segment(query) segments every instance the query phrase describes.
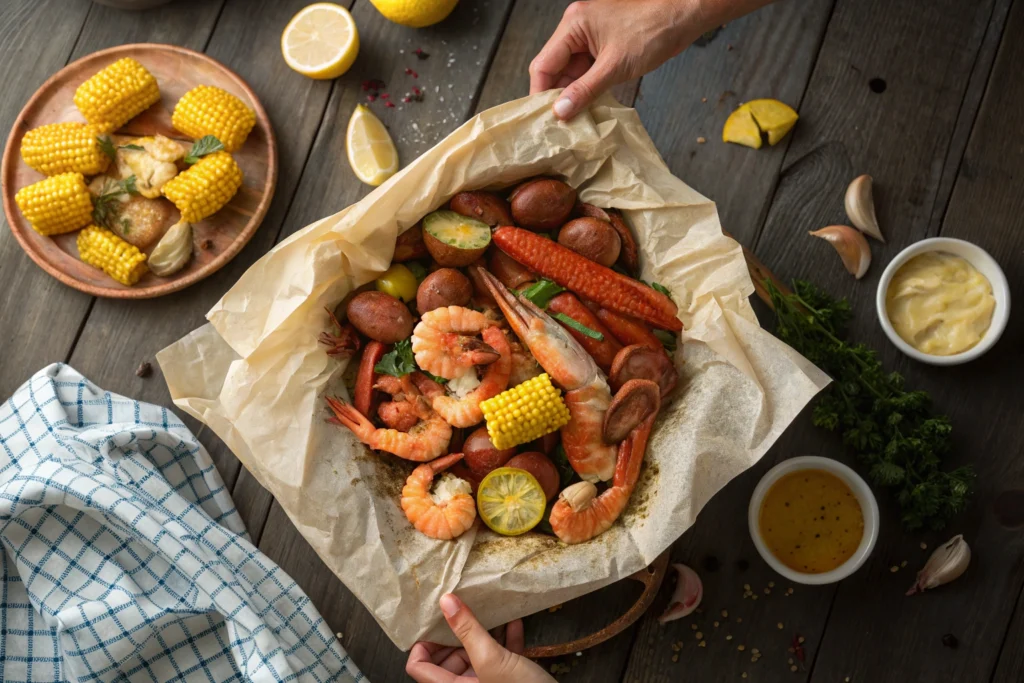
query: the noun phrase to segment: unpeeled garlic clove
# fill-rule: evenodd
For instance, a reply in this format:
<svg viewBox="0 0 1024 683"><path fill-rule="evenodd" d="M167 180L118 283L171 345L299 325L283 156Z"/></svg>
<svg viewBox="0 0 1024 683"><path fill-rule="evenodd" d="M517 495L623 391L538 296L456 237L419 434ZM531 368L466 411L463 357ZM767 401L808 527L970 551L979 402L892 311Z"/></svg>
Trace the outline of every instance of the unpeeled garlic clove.
<svg viewBox="0 0 1024 683"><path fill-rule="evenodd" d="M171 227L160 240L152 252L147 262L150 270L156 275L162 277L170 275L180 270L184 267L191 257L193 252L192 226L184 221L180 221Z"/></svg>
<svg viewBox="0 0 1024 683"><path fill-rule="evenodd" d="M927 562L923 569L918 572L915 584L911 586L906 595L910 595L948 583L962 575L968 567L971 557L971 550L962 535L957 535L934 551Z"/></svg>
<svg viewBox="0 0 1024 683"><path fill-rule="evenodd" d="M677 583L669 603L665 611L658 619L660 625L687 616L696 610L700 603L703 595L703 587L700 577L689 567L683 564L673 564L672 566L677 572Z"/></svg>
<svg viewBox="0 0 1024 683"><path fill-rule="evenodd" d="M833 225L814 231L809 231L810 235L819 237L831 243L840 256L845 267L857 279L861 279L868 269L871 262L871 255L870 248L862 233L849 226L839 225Z"/></svg>
<svg viewBox="0 0 1024 683"><path fill-rule="evenodd" d="M853 226L862 232L871 236L885 244L885 240L878 224L873 198L873 178L869 175L865 174L854 179L848 187L845 197L845 210Z"/></svg>

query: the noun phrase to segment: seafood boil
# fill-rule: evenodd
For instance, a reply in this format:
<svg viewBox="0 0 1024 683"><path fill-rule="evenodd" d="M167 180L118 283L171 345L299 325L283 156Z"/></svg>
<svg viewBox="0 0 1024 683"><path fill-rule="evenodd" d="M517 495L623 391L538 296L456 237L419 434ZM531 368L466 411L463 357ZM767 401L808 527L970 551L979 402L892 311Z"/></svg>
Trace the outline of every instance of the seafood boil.
<svg viewBox="0 0 1024 683"><path fill-rule="evenodd" d="M484 191L461 192L400 236L389 269L329 313L333 328L319 337L331 357L359 357L352 402L328 396L329 419L383 457L396 457L419 463L405 483L399 502L410 524L424 535L441 541L454 539L472 527L477 517L495 532L513 537L539 527L569 544L586 542L609 529L625 510L640 474L649 435L664 401L679 381L666 347L674 349L682 324L668 289L637 279L636 240L618 212L579 202L572 186L553 178L533 178L518 185L507 195Z"/></svg>

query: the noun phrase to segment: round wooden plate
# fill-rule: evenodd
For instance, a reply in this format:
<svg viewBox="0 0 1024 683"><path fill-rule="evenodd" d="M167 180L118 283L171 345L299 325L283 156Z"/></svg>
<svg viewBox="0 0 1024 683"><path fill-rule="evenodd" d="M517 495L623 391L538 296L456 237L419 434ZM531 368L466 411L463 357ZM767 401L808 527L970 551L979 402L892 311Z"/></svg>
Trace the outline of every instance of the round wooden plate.
<svg viewBox="0 0 1024 683"><path fill-rule="evenodd" d="M26 253L43 269L65 284L92 295L113 298L150 298L178 291L212 274L232 259L251 238L269 207L277 179L277 146L269 118L251 89L236 73L206 55L177 46L157 44L131 44L96 52L72 63L51 77L28 101L10 132L0 168L4 209L9 226ZM241 98L256 114L257 122L242 148L232 154L245 175L243 186L228 205L193 228L193 257L184 269L166 278L146 273L134 287L122 286L101 271L78 260L77 231L49 238L35 232L17 207L13 197L19 189L45 177L22 162L20 148L24 132L47 123L84 120L73 104L74 91L81 83L106 66L126 56L134 57L156 77L163 99L125 125L114 137L162 134L190 146L192 141L171 127L171 113L176 102L190 89L201 84L217 86ZM172 208L175 222L179 214Z"/></svg>

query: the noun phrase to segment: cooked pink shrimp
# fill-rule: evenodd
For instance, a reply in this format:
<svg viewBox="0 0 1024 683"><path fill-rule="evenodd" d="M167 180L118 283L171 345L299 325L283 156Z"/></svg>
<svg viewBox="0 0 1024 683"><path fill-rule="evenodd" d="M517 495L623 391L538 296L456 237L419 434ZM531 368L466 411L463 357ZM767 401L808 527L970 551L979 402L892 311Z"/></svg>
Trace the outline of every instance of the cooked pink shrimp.
<svg viewBox="0 0 1024 683"><path fill-rule="evenodd" d="M483 419L480 403L504 391L508 385L512 363L510 347L504 333L496 325L483 330L483 339L500 354L498 360L488 365L479 385L462 399L446 394L441 386L424 376L417 386L432 403L432 407L452 426L464 428L479 424Z"/></svg>
<svg viewBox="0 0 1024 683"><path fill-rule="evenodd" d="M382 422L388 427L406 433L420 421L418 402L419 392L412 383L409 374L400 378L396 376L381 374L373 385L375 389L391 394L392 400L381 404L378 409L377 413Z"/></svg>
<svg viewBox="0 0 1024 683"><path fill-rule="evenodd" d="M447 540L456 538L471 527L476 517L477 511L469 483L450 474L445 474L432 494L430 490L434 477L445 469L463 458L463 453L456 453L433 460L414 469L402 490L401 505L408 519L418 531L434 539Z"/></svg>
<svg viewBox="0 0 1024 683"><path fill-rule="evenodd" d="M616 465L616 446L604 443L602 436L604 417L611 400L610 389L594 360L570 335L565 329L527 299L521 297L517 300L492 274L482 269L480 273L512 328L554 382L566 390L565 400L571 416L569 423L561 430L562 440L568 459L574 470L586 481L606 481L612 478Z"/></svg>
<svg viewBox="0 0 1024 683"><path fill-rule="evenodd" d="M599 495L594 484L585 481L569 486L560 493L549 517L549 522L555 534L564 542L569 544L580 543L591 539L609 529L624 510L637 482L651 428L657 416L657 392L655 392L655 409L629 435L619 446L614 476L612 485Z"/></svg>
<svg viewBox="0 0 1024 683"><path fill-rule="evenodd" d="M420 421L405 433L396 429L376 428L373 423L352 406L336 398L327 397L327 401L335 417L328 420L349 428L359 440L373 449L386 451L407 460L422 462L432 460L446 451L452 434L451 428L445 420L428 406L424 397L417 396L414 404Z"/></svg>
<svg viewBox="0 0 1024 683"><path fill-rule="evenodd" d="M485 365L498 360L499 354L492 348L474 336L495 323L484 314L461 306L450 306L434 309L424 314L414 330L411 343L417 365L432 374L448 379L454 379L465 375L476 365Z"/></svg>

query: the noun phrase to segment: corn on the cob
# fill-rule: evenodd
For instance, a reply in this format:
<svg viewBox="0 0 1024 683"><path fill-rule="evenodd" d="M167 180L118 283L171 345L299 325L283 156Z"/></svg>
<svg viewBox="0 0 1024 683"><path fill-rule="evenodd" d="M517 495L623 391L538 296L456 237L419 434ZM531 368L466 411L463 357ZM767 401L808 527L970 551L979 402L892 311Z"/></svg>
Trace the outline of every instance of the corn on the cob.
<svg viewBox="0 0 1024 683"><path fill-rule="evenodd" d="M50 177L23 188L16 193L15 200L20 209L35 230L40 234L46 236L60 234L72 231L87 225L91 220L93 208L91 198L82 174L69 172Z"/></svg>
<svg viewBox="0 0 1024 683"><path fill-rule="evenodd" d="M229 202L242 184L242 171L228 152L216 152L200 159L192 166L169 181L162 187L162 192L180 211L182 220L191 223L196 223L213 214Z"/></svg>
<svg viewBox="0 0 1024 683"><path fill-rule="evenodd" d="M186 93L175 106L172 117L172 125L179 131L195 139L210 135L217 137L229 152L235 151L242 146L255 123L255 114L240 99L228 92L213 86L200 85Z"/></svg>
<svg viewBox="0 0 1024 683"><path fill-rule="evenodd" d="M137 60L127 57L115 62L94 75L79 86L74 95L74 103L89 123L96 124L107 124L110 130L115 130L140 113L159 101L160 93L156 79Z"/></svg>
<svg viewBox="0 0 1024 683"><path fill-rule="evenodd" d="M104 172L111 161L110 157L103 152L98 138L106 132L104 126L71 122L47 124L33 129L24 134L21 146L21 156L28 166L46 175L51 176L67 172L77 172L87 175L96 175Z"/></svg>
<svg viewBox="0 0 1024 683"><path fill-rule="evenodd" d="M557 389L551 384L549 376L543 373L480 403L486 421L487 431L496 449L506 449L531 441L559 429L569 422L570 414Z"/></svg>
<svg viewBox="0 0 1024 683"><path fill-rule="evenodd" d="M147 270L145 254L110 231L91 224L78 235L77 242L80 260L88 264L101 269L114 279L127 286L134 285Z"/></svg>

